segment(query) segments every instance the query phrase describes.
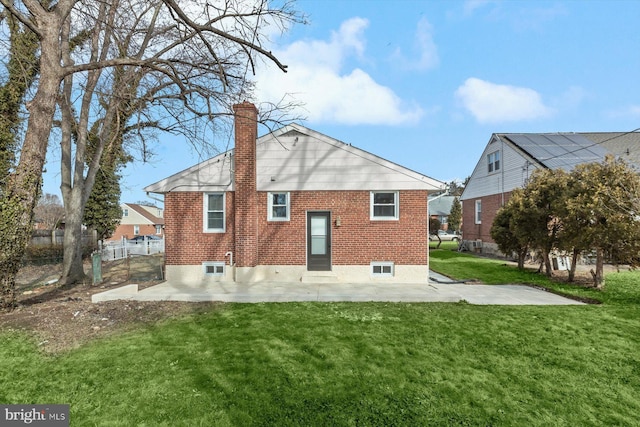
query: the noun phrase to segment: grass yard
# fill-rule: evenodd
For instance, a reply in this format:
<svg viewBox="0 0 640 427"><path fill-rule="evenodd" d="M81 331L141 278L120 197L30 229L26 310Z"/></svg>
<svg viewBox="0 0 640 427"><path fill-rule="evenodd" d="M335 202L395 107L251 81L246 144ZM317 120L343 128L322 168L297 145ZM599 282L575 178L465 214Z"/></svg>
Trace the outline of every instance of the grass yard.
<svg viewBox="0 0 640 427"><path fill-rule="evenodd" d="M274 426L376 425L439 426L563 426L640 425L640 275L633 273L609 274L602 305L568 306L475 306L467 304L327 303L226 304L205 312L92 343L56 356L46 356L37 350L36 341L23 333L0 331L0 403L70 403L72 426ZM489 270L481 259L475 271L465 256L460 256L460 274ZM451 258L433 252L432 265L453 269Z"/></svg>

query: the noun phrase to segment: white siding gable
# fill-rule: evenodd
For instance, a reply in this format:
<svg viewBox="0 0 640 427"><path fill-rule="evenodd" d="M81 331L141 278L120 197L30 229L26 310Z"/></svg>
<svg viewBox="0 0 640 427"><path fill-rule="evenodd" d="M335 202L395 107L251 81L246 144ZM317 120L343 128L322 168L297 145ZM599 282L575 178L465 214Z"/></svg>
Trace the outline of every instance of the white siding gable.
<svg viewBox="0 0 640 427"><path fill-rule="evenodd" d="M233 163L232 152L229 151L205 161L148 186L143 189L147 192L158 193L166 193L174 191L198 192L217 191L229 191L233 189L232 180L232 173Z"/></svg>
<svg viewBox="0 0 640 427"><path fill-rule="evenodd" d="M513 146L510 142L494 134L485 148L477 164L461 197L461 200L467 200L476 199L485 196L512 191L513 189L522 187L533 171L539 167L538 163L521 151ZM492 172L488 172L488 165L487 156L496 151L500 151L500 169Z"/></svg>
<svg viewBox="0 0 640 427"><path fill-rule="evenodd" d="M433 191L444 188L444 183L416 172L344 143L299 125L293 124L259 138L256 145L257 167L257 191L363 190L422 190ZM145 188L147 192L165 193L172 191L233 191L233 151L220 155L185 170Z"/></svg>
<svg viewBox="0 0 640 427"><path fill-rule="evenodd" d="M357 148L298 125L291 125L259 139L257 149L257 191L336 190L405 190L416 189L433 191L442 188L443 183L403 167Z"/></svg>

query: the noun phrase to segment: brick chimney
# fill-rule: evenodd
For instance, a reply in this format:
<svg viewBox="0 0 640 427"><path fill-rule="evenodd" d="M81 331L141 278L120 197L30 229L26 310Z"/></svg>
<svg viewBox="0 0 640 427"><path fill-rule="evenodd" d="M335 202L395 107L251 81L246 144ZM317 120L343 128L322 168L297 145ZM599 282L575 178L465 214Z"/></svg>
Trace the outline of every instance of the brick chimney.
<svg viewBox="0 0 640 427"><path fill-rule="evenodd" d="M256 173L257 109L253 103L245 102L233 106L235 117L235 183L235 259L237 267L256 267L258 258L257 241L258 231Z"/></svg>

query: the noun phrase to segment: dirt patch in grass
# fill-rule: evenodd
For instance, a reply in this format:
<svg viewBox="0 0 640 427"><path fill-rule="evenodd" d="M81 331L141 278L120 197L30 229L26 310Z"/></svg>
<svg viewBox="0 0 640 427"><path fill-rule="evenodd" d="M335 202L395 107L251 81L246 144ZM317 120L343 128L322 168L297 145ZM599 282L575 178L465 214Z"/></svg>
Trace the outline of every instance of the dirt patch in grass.
<svg viewBox="0 0 640 427"><path fill-rule="evenodd" d="M40 346L44 351L56 353L77 347L93 339L155 323L161 320L209 309L217 303L110 301L95 304L90 301L93 294L132 283L138 284L140 289L162 282L162 255L138 257L103 264L102 271L103 282L94 286L90 276L87 283L68 288L59 286L55 280L61 275L61 265L27 266L20 270L17 280L18 307L9 313L0 313L0 330L22 330L34 334L37 338ZM84 271L91 275L91 265L87 264Z"/></svg>

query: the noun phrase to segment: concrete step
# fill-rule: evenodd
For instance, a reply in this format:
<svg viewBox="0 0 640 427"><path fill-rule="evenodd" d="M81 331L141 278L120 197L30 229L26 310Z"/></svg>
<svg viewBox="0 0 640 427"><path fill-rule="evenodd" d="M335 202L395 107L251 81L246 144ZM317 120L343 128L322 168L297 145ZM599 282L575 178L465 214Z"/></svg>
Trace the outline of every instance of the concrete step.
<svg viewBox="0 0 640 427"><path fill-rule="evenodd" d="M338 283L338 277L334 272L330 271L308 271L303 274L301 278L301 283Z"/></svg>

